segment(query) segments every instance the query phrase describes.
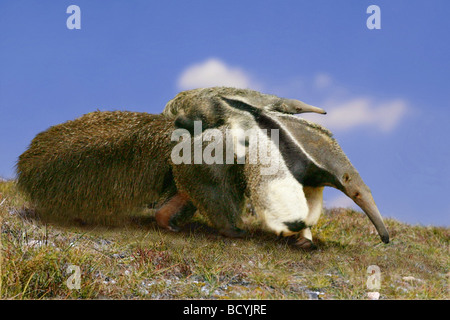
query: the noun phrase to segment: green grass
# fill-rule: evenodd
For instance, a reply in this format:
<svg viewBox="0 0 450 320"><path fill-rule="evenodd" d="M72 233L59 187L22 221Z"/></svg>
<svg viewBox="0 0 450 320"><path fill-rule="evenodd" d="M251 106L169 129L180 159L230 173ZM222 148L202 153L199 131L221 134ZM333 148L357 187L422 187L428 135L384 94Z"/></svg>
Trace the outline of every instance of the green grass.
<svg viewBox="0 0 450 320"><path fill-rule="evenodd" d="M318 250L307 252L291 247L285 240L263 230L258 220L250 214L244 218L249 236L241 240L224 238L208 225L206 220L198 216L178 234L158 229L151 210L144 211L120 227L66 227L40 224L34 220L25 200L16 190L14 181L0 182L1 256L0 298L5 299L272 299L308 299L314 297L322 299L367 299L367 283L369 265L377 265L381 271L380 299L449 299L449 228L413 226L390 219L385 220L392 240L388 245L382 243L367 217L358 212L344 209L327 210L313 230ZM66 271L69 265L79 266L81 271L80 289L68 289L67 281L71 274Z"/></svg>

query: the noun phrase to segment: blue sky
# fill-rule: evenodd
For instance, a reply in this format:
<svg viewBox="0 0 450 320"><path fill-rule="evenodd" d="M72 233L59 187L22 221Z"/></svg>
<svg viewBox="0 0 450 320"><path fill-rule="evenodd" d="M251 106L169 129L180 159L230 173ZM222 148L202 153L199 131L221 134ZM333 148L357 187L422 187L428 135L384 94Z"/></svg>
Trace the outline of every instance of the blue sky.
<svg viewBox="0 0 450 320"><path fill-rule="evenodd" d="M10 1L0 1L0 176L13 179L15 162L36 134L51 126L77 117L94 110L128 110L160 113L166 102L182 89L221 84L247 87L290 98L296 98L330 111L325 117L308 117L314 121L319 121L333 131L341 146L371 189L382 215L413 224L449 226L450 222L450 151L448 139L450 135L450 44L448 40L450 1L368 1L358 0L336 1L329 0L309 1L81 1ZM66 27L67 7L74 4L81 8L81 30L70 30ZM366 27L367 7L374 4L381 8L381 30L370 30ZM325 203L329 206L350 204L338 191L326 190Z"/></svg>

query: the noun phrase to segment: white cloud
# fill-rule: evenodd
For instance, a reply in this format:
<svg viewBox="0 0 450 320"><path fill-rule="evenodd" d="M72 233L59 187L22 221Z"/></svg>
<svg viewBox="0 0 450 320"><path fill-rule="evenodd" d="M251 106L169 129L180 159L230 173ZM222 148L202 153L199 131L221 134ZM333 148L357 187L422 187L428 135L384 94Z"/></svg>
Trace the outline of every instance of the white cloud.
<svg viewBox="0 0 450 320"><path fill-rule="evenodd" d="M323 89L329 87L332 83L332 79L330 75L325 73L318 73L314 78L314 87L318 89Z"/></svg>
<svg viewBox="0 0 450 320"><path fill-rule="evenodd" d="M400 122L404 117L408 111L407 102L402 99L393 99L376 102L374 99L366 97L354 97L343 100L335 100L331 99L321 105L327 112L327 116L307 115L302 115L310 120L321 124L333 131L348 131L356 128L365 127L371 127L381 132L387 133L393 130Z"/></svg>
<svg viewBox="0 0 450 320"><path fill-rule="evenodd" d="M252 81L250 75L241 68L229 66L219 59L211 58L202 62L187 67L180 75L177 84L179 89L184 90L192 89L201 87L222 86L228 86L232 87L257 89L258 85Z"/></svg>
<svg viewBox="0 0 450 320"><path fill-rule="evenodd" d="M376 96L370 95L355 94L343 85L339 83L328 73L321 72L309 77L299 76L288 81L284 85L270 86L277 89L275 93L286 97L298 99L310 104L323 108L327 111L327 115L319 115L311 113L302 114L301 117L323 125L334 132L344 132L367 128L373 132L390 133L403 121L405 117L410 115L413 111L407 100L400 98L377 99Z"/></svg>
<svg viewBox="0 0 450 320"><path fill-rule="evenodd" d="M384 133L388 133L395 129L410 110L407 101L403 99L392 99L378 100L373 97L352 94L344 87L338 84L329 73L321 72L308 79L304 77L298 78L283 85L265 85L264 87L276 88L275 92L268 92L291 98L295 98L322 107L327 111L327 115L307 114L302 114L302 117L323 125L332 131L349 131L364 128ZM247 71L239 67L230 66L218 58L211 58L189 66L180 74L177 84L180 90L185 90L203 87L220 86L227 86L252 89L262 91L262 86L254 80ZM318 94L320 97L318 102L308 102L309 98L305 96L296 96L302 92L306 95ZM289 93L294 93L293 97Z"/></svg>

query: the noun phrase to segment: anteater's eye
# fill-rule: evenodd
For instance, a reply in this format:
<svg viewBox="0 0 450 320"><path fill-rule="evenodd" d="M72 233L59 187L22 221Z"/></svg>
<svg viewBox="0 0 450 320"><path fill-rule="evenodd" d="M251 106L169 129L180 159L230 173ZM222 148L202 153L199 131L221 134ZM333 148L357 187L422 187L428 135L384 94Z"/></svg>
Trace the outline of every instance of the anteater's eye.
<svg viewBox="0 0 450 320"><path fill-rule="evenodd" d="M359 198L360 197L360 193L358 192L357 191L354 195L354 198Z"/></svg>
<svg viewBox="0 0 450 320"><path fill-rule="evenodd" d="M344 183L345 183L349 182L351 178L350 177L348 173L346 173L343 175L343 179Z"/></svg>

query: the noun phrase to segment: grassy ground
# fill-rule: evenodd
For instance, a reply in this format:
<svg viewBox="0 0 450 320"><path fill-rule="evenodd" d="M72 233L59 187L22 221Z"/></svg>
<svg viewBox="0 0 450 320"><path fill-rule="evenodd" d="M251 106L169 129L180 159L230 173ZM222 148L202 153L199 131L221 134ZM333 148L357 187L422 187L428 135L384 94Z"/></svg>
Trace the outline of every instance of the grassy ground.
<svg viewBox="0 0 450 320"><path fill-rule="evenodd" d="M60 227L41 224L31 219L26 202L16 190L13 182L0 182L0 219L1 226L0 297L6 299L246 299L368 299L368 292L375 291L380 292L380 299L449 299L449 244L450 232L449 228L414 226L387 219L386 224L393 240L387 245L382 243L366 216L350 210L336 209L326 211L313 231L318 249L312 252L305 252L290 246L285 240L263 231L256 217L248 214L245 218L249 236L243 239L229 239L219 236L202 217L198 217L180 233L171 233L157 229L151 210L144 211L119 228L91 227ZM380 267L380 289L368 288L368 268L371 264ZM80 267L80 288L76 290L76 273L69 266Z"/></svg>

